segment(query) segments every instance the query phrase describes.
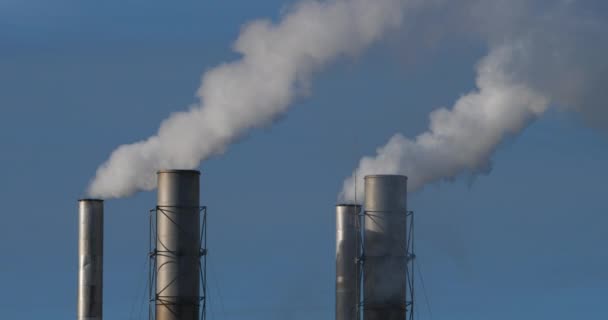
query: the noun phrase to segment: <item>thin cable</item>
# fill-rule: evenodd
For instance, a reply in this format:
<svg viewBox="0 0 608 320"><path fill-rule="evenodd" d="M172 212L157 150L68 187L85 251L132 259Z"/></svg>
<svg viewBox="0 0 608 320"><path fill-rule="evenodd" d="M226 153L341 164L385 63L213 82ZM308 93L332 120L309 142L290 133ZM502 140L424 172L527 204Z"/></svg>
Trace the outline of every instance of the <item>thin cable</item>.
<svg viewBox="0 0 608 320"><path fill-rule="evenodd" d="M207 306L207 311L208 309L211 316L210 319L216 320L214 319L216 319L214 314L213 307L211 303L211 299L208 299L210 298L206 296L205 298Z"/></svg>
<svg viewBox="0 0 608 320"><path fill-rule="evenodd" d="M146 281L146 269L148 261L148 257L146 255L146 259L144 265L144 269L142 273L144 276L142 281L137 285L135 293L133 298L133 302L130 310L128 319L133 319L133 318L135 311L136 306L140 301L139 296L139 292L141 292L141 287L145 285L144 284Z"/></svg>
<svg viewBox="0 0 608 320"><path fill-rule="evenodd" d="M357 204L357 181L358 183L357 174L357 170L356 169L354 175L355 175L354 192L354 204Z"/></svg>
<svg viewBox="0 0 608 320"><path fill-rule="evenodd" d="M427 291L425 285L424 279L422 274L420 264L418 263L418 259L414 259L414 261L416 264L418 273L420 278L424 296L425 298L426 303L430 318L432 320L433 318L430 302L428 298Z"/></svg>
<svg viewBox="0 0 608 320"><path fill-rule="evenodd" d="M227 318L222 296L219 287L218 280L214 281L215 287L218 294L218 298L220 302L220 305L222 313L225 319ZM209 264L212 274L215 274L213 266L210 260Z"/></svg>
<svg viewBox="0 0 608 320"><path fill-rule="evenodd" d="M146 276L145 279L145 284L146 282L142 296L142 300L140 306L140 312L138 318L139 319L143 319L143 313L144 307L145 305L150 303L149 300L146 304L146 293L148 292L148 288L151 286L149 277ZM146 267L150 261L149 258L147 260Z"/></svg>
<svg viewBox="0 0 608 320"><path fill-rule="evenodd" d="M414 315L416 319L420 319L418 310L416 307L414 310Z"/></svg>

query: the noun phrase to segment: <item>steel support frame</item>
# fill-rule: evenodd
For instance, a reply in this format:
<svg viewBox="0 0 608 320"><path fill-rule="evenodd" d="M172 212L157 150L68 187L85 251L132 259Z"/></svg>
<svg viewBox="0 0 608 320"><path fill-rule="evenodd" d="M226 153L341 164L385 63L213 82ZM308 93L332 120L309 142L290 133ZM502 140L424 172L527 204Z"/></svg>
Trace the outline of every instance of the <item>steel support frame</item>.
<svg viewBox="0 0 608 320"><path fill-rule="evenodd" d="M406 242L404 245L404 257L406 260L406 279L407 283L406 294L406 300L404 304L406 312L406 320L414 320L415 294L415 276L414 269L415 263L412 262L416 258L414 251L414 211L406 211L406 223L407 237ZM365 255L364 246L365 236L364 238L365 228L363 227L366 211L362 210L357 220L357 226L360 257L358 259L359 269L359 278L358 285L359 299L357 320L363 320L363 310L365 303L363 299L364 295L363 291Z"/></svg>
<svg viewBox="0 0 608 320"><path fill-rule="evenodd" d="M148 269L149 278L148 282L149 304L148 316L149 320L155 320L155 309L156 301L161 300L156 294L156 272L157 268L156 263L156 256L164 253L156 248L157 239L157 233L156 222L158 214L165 214L164 212L173 208L180 208L177 206L157 206L153 209L149 210L149 223L150 227L149 232L149 271ZM198 207L201 217L201 221L199 249L199 256L200 288L199 305L200 311L199 320L206 320L206 307L207 297L206 293L207 283L206 275L207 251L207 206Z"/></svg>

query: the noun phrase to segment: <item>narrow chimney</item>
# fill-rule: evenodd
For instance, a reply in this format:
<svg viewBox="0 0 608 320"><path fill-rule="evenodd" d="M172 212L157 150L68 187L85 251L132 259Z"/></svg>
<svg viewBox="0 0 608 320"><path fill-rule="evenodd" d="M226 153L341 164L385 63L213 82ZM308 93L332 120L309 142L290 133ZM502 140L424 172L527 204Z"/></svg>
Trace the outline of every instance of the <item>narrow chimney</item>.
<svg viewBox="0 0 608 320"><path fill-rule="evenodd" d="M81 199L79 202L79 250L78 297L77 320L102 320L103 280L103 200L95 199Z"/></svg>
<svg viewBox="0 0 608 320"><path fill-rule="evenodd" d="M195 320L199 318L200 291L200 238L199 181L200 172L193 170L165 170L158 172L158 189L156 213L156 269L155 310L156 320Z"/></svg>
<svg viewBox="0 0 608 320"><path fill-rule="evenodd" d="M352 204L340 204L336 206L336 280L335 287L336 293L335 302L336 320L353 320L358 319L359 291L359 267L358 260L360 252L359 221L359 214L361 210L361 206Z"/></svg>

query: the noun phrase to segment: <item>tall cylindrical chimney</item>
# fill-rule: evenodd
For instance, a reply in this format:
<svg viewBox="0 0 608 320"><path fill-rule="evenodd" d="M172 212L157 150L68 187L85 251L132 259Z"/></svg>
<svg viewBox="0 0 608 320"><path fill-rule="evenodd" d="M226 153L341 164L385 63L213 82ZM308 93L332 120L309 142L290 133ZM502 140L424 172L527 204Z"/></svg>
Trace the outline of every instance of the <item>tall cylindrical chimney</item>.
<svg viewBox="0 0 608 320"><path fill-rule="evenodd" d="M404 320L406 315L406 290L407 286L406 271L408 261L406 256L407 246L407 210L406 205L407 183L407 177L398 175L374 175L365 177L364 250L364 288L363 311L365 320Z"/></svg>
<svg viewBox="0 0 608 320"><path fill-rule="evenodd" d="M79 202L79 262L78 285L78 297L77 320L102 320L103 276L103 200L93 199L81 199Z"/></svg>
<svg viewBox="0 0 608 320"><path fill-rule="evenodd" d="M199 270L200 248L199 171L191 170L166 170L158 172L158 194L156 216L157 237L156 242L156 320L193 320L198 319L199 308L200 268Z"/></svg>
<svg viewBox="0 0 608 320"><path fill-rule="evenodd" d="M353 320L357 319L359 299L359 267L358 260L360 251L359 232L359 213L361 209L361 205L343 204L336 205L336 282L335 286L336 293L335 302L336 320Z"/></svg>

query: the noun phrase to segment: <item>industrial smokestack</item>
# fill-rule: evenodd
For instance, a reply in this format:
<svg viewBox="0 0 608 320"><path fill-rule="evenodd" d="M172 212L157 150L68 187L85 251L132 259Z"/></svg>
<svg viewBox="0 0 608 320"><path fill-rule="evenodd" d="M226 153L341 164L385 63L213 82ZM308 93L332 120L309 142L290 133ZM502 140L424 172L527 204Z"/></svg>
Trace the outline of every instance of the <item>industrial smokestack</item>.
<svg viewBox="0 0 608 320"><path fill-rule="evenodd" d="M365 177L364 248L364 276L363 311L365 320L404 320L406 315L407 263L407 209L406 205L407 177L398 175L373 175Z"/></svg>
<svg viewBox="0 0 608 320"><path fill-rule="evenodd" d="M78 295L77 320L102 320L103 280L103 200L93 199L81 199L79 202L79 252Z"/></svg>
<svg viewBox="0 0 608 320"><path fill-rule="evenodd" d="M353 320L358 319L359 291L359 265L358 260L360 252L359 221L359 213L361 209L361 205L345 204L340 204L336 206L336 298L336 320Z"/></svg>
<svg viewBox="0 0 608 320"><path fill-rule="evenodd" d="M200 234L199 171L191 170L166 170L158 172L158 195L156 213L156 285L155 298L156 306L155 310L156 320L194 320L199 318L200 290Z"/></svg>

